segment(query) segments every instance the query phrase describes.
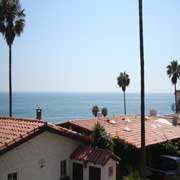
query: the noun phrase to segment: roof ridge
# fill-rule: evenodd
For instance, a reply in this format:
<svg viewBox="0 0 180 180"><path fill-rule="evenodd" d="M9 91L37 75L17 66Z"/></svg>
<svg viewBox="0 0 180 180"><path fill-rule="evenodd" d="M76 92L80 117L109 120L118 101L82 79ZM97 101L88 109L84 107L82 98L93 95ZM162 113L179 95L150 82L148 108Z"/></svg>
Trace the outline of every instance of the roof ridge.
<svg viewBox="0 0 180 180"><path fill-rule="evenodd" d="M124 117L128 118L133 117L138 117L141 115L130 114L128 115L120 115L112 116L114 115L99 118L94 118L96 117L88 118L90 117L86 118L74 119L70 119L66 121L58 123L55 124L59 125L57 124L63 124L64 123L77 121L90 120L108 120L108 118L126 118Z"/></svg>
<svg viewBox="0 0 180 180"><path fill-rule="evenodd" d="M88 139L89 139L89 137L84 135L81 133L77 132L73 130L71 130L67 128L60 126L59 126L55 124L47 123L47 126L51 128L58 129L56 130L61 130L66 132L71 133L74 135L76 135L84 137Z"/></svg>
<svg viewBox="0 0 180 180"><path fill-rule="evenodd" d="M15 117L1 116L0 115L0 120L13 120L17 121L15 120L19 121L19 120L23 121L36 122L44 123L44 124L48 121L41 120L30 118L25 118Z"/></svg>
<svg viewBox="0 0 180 180"><path fill-rule="evenodd" d="M108 161L111 158L115 160L115 161L119 161L120 159L121 158L116 155L110 150L98 148L87 146L85 146L79 145L71 155L70 158L76 160L86 162L84 163L92 162L96 164L100 164L104 166Z"/></svg>

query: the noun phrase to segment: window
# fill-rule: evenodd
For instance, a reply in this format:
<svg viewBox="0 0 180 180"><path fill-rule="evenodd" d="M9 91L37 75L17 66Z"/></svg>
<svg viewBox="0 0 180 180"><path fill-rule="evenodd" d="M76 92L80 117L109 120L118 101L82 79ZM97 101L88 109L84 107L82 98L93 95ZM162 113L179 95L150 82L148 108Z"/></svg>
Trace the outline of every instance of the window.
<svg viewBox="0 0 180 180"><path fill-rule="evenodd" d="M66 176L66 172L67 174L66 169L66 160L64 160L60 162L60 166L61 172L60 171L61 177Z"/></svg>
<svg viewBox="0 0 180 180"><path fill-rule="evenodd" d="M90 166L89 169L89 180L101 180L101 168L97 168L97 167Z"/></svg>
<svg viewBox="0 0 180 180"><path fill-rule="evenodd" d="M10 173L12 174L8 174L8 180L17 180L17 173Z"/></svg>

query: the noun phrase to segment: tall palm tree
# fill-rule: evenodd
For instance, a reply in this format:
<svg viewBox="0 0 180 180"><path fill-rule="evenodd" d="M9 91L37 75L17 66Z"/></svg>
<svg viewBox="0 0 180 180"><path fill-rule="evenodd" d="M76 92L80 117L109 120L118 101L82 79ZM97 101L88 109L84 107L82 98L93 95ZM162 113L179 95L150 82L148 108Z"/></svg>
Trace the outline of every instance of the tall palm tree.
<svg viewBox="0 0 180 180"><path fill-rule="evenodd" d="M144 48L143 31L143 4L142 0L139 0L139 28L140 46L140 67L141 73L140 71L141 77L141 180L145 180L145 166L146 162L145 149L145 91L144 74Z"/></svg>
<svg viewBox="0 0 180 180"><path fill-rule="evenodd" d="M23 31L25 23L25 21L24 16L25 18L24 10L22 10L20 4L18 0L2 0L1 3L2 9L2 13L4 18L2 22L1 21L0 31L3 35L6 41L9 48L9 115L11 118L12 114L12 47L14 40L16 36L20 36Z"/></svg>
<svg viewBox="0 0 180 180"><path fill-rule="evenodd" d="M4 28L4 22L5 18L4 13L4 8L2 7L5 7L6 0L0 0L0 32L2 35L5 29Z"/></svg>
<svg viewBox="0 0 180 180"><path fill-rule="evenodd" d="M126 88L130 83L130 79L128 74L126 74L126 72L121 73L123 72L121 72L117 79L117 82L120 88L122 88L123 94L124 92L124 113L126 116L126 95L125 94Z"/></svg>
<svg viewBox="0 0 180 180"><path fill-rule="evenodd" d="M167 74L169 77L170 79L171 77L171 81L174 86L175 102L176 114L178 109L177 106L177 98L176 89L177 81L180 77L180 65L179 65L177 60L172 60L174 61L171 61L169 65L167 67Z"/></svg>

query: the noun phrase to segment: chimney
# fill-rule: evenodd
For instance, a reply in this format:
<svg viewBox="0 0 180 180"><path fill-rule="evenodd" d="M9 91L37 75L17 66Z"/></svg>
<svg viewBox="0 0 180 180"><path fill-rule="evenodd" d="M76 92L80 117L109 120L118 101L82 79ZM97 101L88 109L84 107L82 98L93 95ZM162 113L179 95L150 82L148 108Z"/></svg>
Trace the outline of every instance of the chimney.
<svg viewBox="0 0 180 180"><path fill-rule="evenodd" d="M157 111L153 109L151 109L150 112L150 116L157 116Z"/></svg>
<svg viewBox="0 0 180 180"><path fill-rule="evenodd" d="M42 110L39 106L36 110L36 119L41 120L42 118Z"/></svg>

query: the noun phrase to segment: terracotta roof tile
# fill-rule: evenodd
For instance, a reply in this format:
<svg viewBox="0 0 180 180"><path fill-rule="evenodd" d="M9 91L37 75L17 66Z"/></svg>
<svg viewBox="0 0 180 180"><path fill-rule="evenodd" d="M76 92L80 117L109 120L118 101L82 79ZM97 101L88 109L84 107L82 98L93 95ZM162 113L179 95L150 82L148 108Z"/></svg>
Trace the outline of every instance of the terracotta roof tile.
<svg viewBox="0 0 180 180"><path fill-rule="evenodd" d="M22 137L34 132L36 129L41 127L44 126L45 122L37 120L26 119L16 118L0 117L0 151L3 147L4 146L8 146L8 144L10 144L17 141L17 140L22 138Z"/></svg>
<svg viewBox="0 0 180 180"><path fill-rule="evenodd" d="M125 141L126 142L133 145L138 148L142 147L141 146L141 130L140 132L141 127L140 116L131 115L129 116L123 116L109 117L98 119L91 119L75 120L66 122L62 124L62 126L68 123L73 126L73 125L81 127L90 131L92 131L93 127L94 127L95 123L99 122L102 126L103 125L109 135L114 138L118 138ZM146 135L146 146L148 146L164 142L171 140L180 139L180 126L174 126L163 123L156 121L157 120L162 119L167 120L167 118L165 117L155 116L157 117L149 117L149 119L145 121ZM126 130L123 128L128 128L129 132Z"/></svg>
<svg viewBox="0 0 180 180"><path fill-rule="evenodd" d="M82 161L85 163L91 162L92 163L102 165L104 166L108 161L110 159L115 159L113 160L118 161L121 159L117 156L111 151L103 149L88 147L83 147L82 146L78 147L73 153L72 152L71 159L75 160Z"/></svg>
<svg viewBox="0 0 180 180"><path fill-rule="evenodd" d="M4 117L0 117L0 154L3 154L8 148L8 151L10 147L13 147L20 142L23 142L29 138L32 138L33 136L38 134L46 130L49 131L68 137L73 138L71 139L81 140L88 143L90 142L90 138L85 136L81 134L62 127L58 127L58 126L52 124L48 124L47 122L39 120L33 119L14 118Z"/></svg>

